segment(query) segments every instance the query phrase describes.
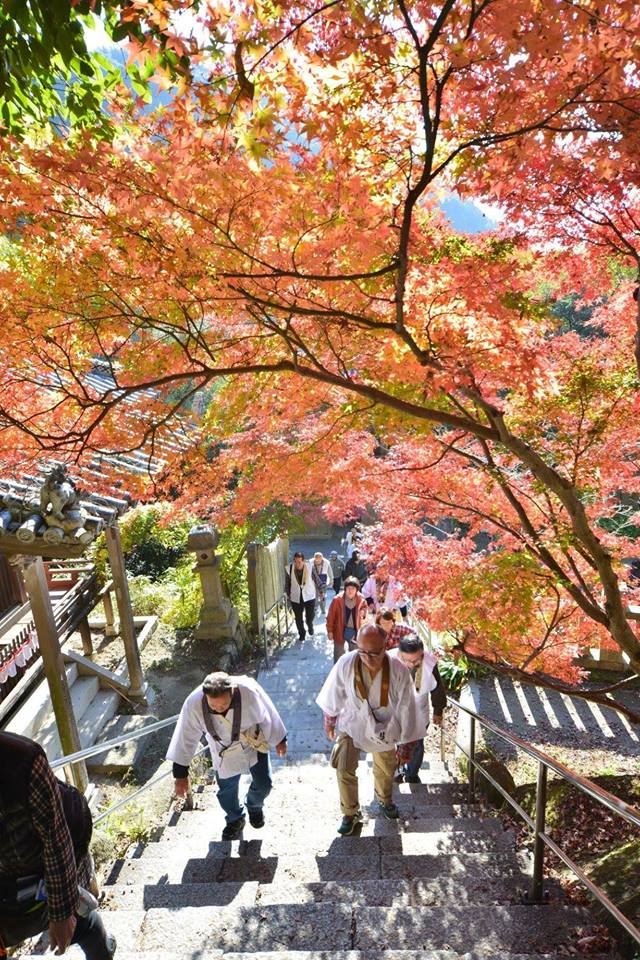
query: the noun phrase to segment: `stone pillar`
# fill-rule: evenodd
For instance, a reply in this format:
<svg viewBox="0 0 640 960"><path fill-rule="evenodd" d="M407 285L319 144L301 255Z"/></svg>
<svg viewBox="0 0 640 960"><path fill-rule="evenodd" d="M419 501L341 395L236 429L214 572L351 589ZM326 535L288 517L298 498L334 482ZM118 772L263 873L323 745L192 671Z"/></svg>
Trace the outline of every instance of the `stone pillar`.
<svg viewBox="0 0 640 960"><path fill-rule="evenodd" d="M81 745L75 716L57 631L42 557L25 557L22 561L22 572L38 637L39 646L61 745L64 755L75 753L81 749ZM72 774L75 787L84 792L88 784L88 779L85 762L81 761L72 765Z"/></svg>
<svg viewBox="0 0 640 960"><path fill-rule="evenodd" d="M238 613L223 593L219 570L221 558L214 553L220 539L218 531L206 525L192 528L188 536L188 550L195 553L196 561L194 569L200 576L203 596L203 603L195 633L196 638L221 642L228 653L232 656L234 648L238 653L242 642L242 637Z"/></svg>

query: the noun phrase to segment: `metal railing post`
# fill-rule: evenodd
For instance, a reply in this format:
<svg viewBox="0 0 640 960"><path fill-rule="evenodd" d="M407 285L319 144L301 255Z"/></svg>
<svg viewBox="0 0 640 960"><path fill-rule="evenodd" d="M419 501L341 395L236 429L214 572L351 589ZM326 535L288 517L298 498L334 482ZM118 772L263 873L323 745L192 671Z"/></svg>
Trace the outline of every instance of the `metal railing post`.
<svg viewBox="0 0 640 960"><path fill-rule="evenodd" d="M280 604L279 600L276 606L277 627L278 641L279 645L283 644L282 643L281 623L280 618Z"/></svg>
<svg viewBox="0 0 640 960"><path fill-rule="evenodd" d="M468 799L469 803L473 803L475 798L475 751L476 725L475 717L470 717L469 760L469 771L468 794Z"/></svg>
<svg viewBox="0 0 640 960"><path fill-rule="evenodd" d="M528 900L532 902L540 902L543 898L543 881L545 846L542 836L545 830L547 786L547 766L540 760L538 764L536 795L535 827L534 834L534 858L532 879Z"/></svg>
<svg viewBox="0 0 640 960"><path fill-rule="evenodd" d="M264 649L265 665L268 669L269 665L268 638L268 629L267 618L266 613L263 617L263 631Z"/></svg>

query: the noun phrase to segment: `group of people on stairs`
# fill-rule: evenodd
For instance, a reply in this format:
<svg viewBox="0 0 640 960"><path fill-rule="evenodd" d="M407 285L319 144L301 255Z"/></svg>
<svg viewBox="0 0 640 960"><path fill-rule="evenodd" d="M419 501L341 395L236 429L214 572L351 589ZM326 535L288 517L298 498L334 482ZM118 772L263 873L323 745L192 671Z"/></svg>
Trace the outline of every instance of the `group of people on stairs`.
<svg viewBox="0 0 640 960"><path fill-rule="evenodd" d="M289 570L288 590L301 640L305 637L303 617L311 635L317 597L323 610L329 586L335 593L327 613L327 628L335 662L315 700L323 711L326 734L333 743L330 764L335 769L342 817L337 830L342 837L354 833L362 819L357 773L361 752L372 753L375 798L380 815L395 821L401 814L392 797L393 781L418 782L432 707L434 722L441 725L446 698L435 659L409 625L397 622L393 608L382 605L382 595L377 586L365 596L360 580L348 574L339 593L344 568L317 554L310 565L297 553ZM104 930L91 891L92 867L88 851L93 822L85 799L76 789L57 780L40 745L26 738L0 731L0 957L28 937L48 928L50 945L61 955L71 943L79 943L88 960L113 960L116 940ZM166 756L172 761L176 797L189 798L189 766L204 735L210 750L218 797L226 819L222 840L239 838L248 820L254 829L265 826L264 803L272 788L270 751L282 758L287 755L287 732L279 712L266 691L253 678L213 672L186 698ZM239 799L242 774L250 775L246 797Z"/></svg>
<svg viewBox="0 0 640 960"><path fill-rule="evenodd" d="M358 551L354 550L346 562L333 550L328 560L320 551L315 553L312 560L306 560L302 551L296 551L291 562L285 570L285 594L293 612L300 641L304 640L307 633L313 635L316 606L319 605L321 615L326 615L326 601L328 588L332 588L334 593L332 623L334 617L339 616L335 604L342 584L350 611L355 596L350 588L355 588L358 595L358 605L363 599L366 605L366 614L377 613L383 607L398 611L404 619L408 611L407 600L398 581L393 577L377 577L375 568L361 559ZM347 628L357 630L360 624L350 622ZM349 634L346 640L353 640L355 634ZM350 615L351 621L355 615Z"/></svg>
<svg viewBox="0 0 640 960"><path fill-rule="evenodd" d="M393 781L419 782L419 771L424 755L424 742L433 709L434 723L441 724L447 700L435 658L410 626L397 622L393 609L366 600L356 578L346 577L343 591L335 594L327 611L327 634L333 649L334 664L315 700L323 711L326 734L333 743L330 762L336 773L342 818L337 833L351 835L362 818L358 789L357 770L361 752L372 753L375 796L380 814L391 820L401 815L392 798ZM190 799L188 767L203 734L209 744L218 788L218 799L227 819L221 839L233 840L240 836L248 820L255 829L264 826L263 804L272 787L268 753L274 749L280 758L287 754L287 734L275 704L264 689L250 677L213 673L186 699L166 757L173 762L176 797ZM296 618L301 642L305 639L303 613L309 635L313 633L314 596L309 596L315 583L314 563L308 565L301 553L296 553L288 570L287 590L293 606L301 605ZM248 791L243 804L239 795L241 774L251 775Z"/></svg>

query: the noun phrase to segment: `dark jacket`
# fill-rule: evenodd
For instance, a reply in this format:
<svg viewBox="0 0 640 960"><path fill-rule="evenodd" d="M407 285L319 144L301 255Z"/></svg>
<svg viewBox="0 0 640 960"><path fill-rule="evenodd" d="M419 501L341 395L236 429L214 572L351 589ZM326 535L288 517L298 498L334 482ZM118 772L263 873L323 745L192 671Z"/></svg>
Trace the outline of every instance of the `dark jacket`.
<svg viewBox="0 0 640 960"><path fill-rule="evenodd" d="M12 942L11 931L7 926L7 917L17 881L32 876L46 880L48 917L53 920L61 920L72 916L78 905L78 883L86 887L90 874L89 860L86 856L92 829L91 815L85 798L75 788L57 780L47 761L45 753L37 743L17 735L0 731L0 895L8 904L0 912L0 936L7 943ZM33 911L34 930L40 922L47 924L37 911Z"/></svg>
<svg viewBox="0 0 640 960"><path fill-rule="evenodd" d="M344 573L344 579L350 576L353 576L357 578L362 586L368 577L368 573L365 562L361 558L355 559L352 557L346 562Z"/></svg>

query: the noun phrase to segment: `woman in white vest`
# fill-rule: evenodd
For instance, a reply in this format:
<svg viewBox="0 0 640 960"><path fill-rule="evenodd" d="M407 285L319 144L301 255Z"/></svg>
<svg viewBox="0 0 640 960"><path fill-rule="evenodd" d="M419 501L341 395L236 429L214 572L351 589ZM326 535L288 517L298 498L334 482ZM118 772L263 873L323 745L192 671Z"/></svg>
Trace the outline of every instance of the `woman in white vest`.
<svg viewBox="0 0 640 960"><path fill-rule="evenodd" d="M400 813L392 800L393 775L398 761L410 758L402 748L405 742L415 739L416 711L410 674L399 659L386 656L386 635L376 624L366 624L360 628L356 639L357 649L337 659L316 700L325 715L325 728L330 739L336 741L331 756L331 764L336 771L343 820L337 830L343 836L351 834L362 819L359 804L357 770L361 750L373 754L374 790L381 814L388 819L397 819Z"/></svg>
<svg viewBox="0 0 640 960"><path fill-rule="evenodd" d="M419 772L424 756L424 740L430 721L430 704L433 708L433 720L436 725L442 725L443 713L446 706L446 694L437 667L437 659L430 651L425 651L423 643L416 635L409 634L400 638L399 646L388 651L389 657L398 660L404 664L411 674L416 707L416 722L415 741L410 759L399 767L399 775L395 778L397 782L420 783Z"/></svg>
<svg viewBox="0 0 640 960"><path fill-rule="evenodd" d="M285 591L293 610L300 641L305 640L305 618L308 632L312 636L314 632L313 624L317 591L310 563L306 561L302 553L296 552L293 557L293 561L285 571Z"/></svg>
<svg viewBox="0 0 640 960"><path fill-rule="evenodd" d="M286 730L276 708L268 695L254 679L246 676L232 677L220 671L208 675L201 686L195 689L184 702L167 754L167 759L172 760L176 797L187 797L189 793L189 765L195 754L203 733L209 747L218 785L218 799L226 815L226 826L222 834L223 841L238 838L245 824L244 805L239 802L239 783L241 774L251 774L251 783L245 800L251 826L258 829L264 825L263 804L272 787L269 757L269 750L274 747L278 756L283 757L287 753Z"/></svg>

